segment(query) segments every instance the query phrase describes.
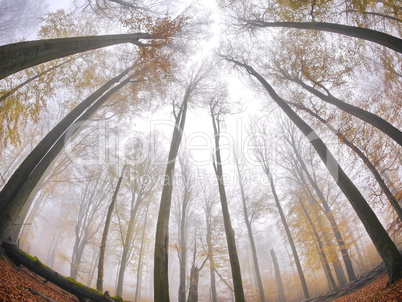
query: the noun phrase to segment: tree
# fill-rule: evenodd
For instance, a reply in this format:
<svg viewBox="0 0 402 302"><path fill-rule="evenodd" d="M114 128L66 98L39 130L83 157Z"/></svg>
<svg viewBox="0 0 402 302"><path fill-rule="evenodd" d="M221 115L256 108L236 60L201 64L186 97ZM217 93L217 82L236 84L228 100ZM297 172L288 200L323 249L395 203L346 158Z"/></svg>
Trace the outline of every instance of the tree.
<svg viewBox="0 0 402 302"><path fill-rule="evenodd" d="M270 252L273 263L274 264L275 278L277 284L278 292L278 298L279 302L285 302L286 300L285 294L282 281L280 270L276 256L275 252L272 248L270 251Z"/></svg>
<svg viewBox="0 0 402 302"><path fill-rule="evenodd" d="M211 115L214 132L215 149L214 156L214 169L218 184L220 198L225 231L230 261L235 299L236 302L246 301L245 300L240 267L236 245L234 232L231 221L225 188L222 164L219 141L220 139L220 125L223 114L227 113L225 106L220 103L224 100L225 94L218 95L210 101L210 115Z"/></svg>
<svg viewBox="0 0 402 302"><path fill-rule="evenodd" d="M23 42L0 46L0 80L23 69L56 59L82 52L116 44L127 43L131 43L140 46L145 46L140 40L144 39L148 40L153 38L149 33L136 33L132 34L111 35L99 36L74 37Z"/></svg>
<svg viewBox="0 0 402 302"><path fill-rule="evenodd" d="M169 229L169 222L175 171L176 159L182 138L186 118L188 103L191 99L197 95L209 73L209 67L204 68L200 68L192 74L186 86L183 98L181 103L178 107L175 102L173 102L175 122L165 173L157 224L155 244L154 267L154 299L161 301L170 301L169 294L168 267Z"/></svg>
<svg viewBox="0 0 402 302"><path fill-rule="evenodd" d="M308 139L326 166L332 176L356 212L381 257L384 262L388 276L388 282L392 283L401 278L402 278L402 257L392 240L389 236L379 220L363 196L346 174L323 142L309 125L299 117L283 99L279 96L268 82L248 64L226 57L228 61L244 68L247 72L258 80L276 103L300 130Z"/></svg>
<svg viewBox="0 0 402 302"><path fill-rule="evenodd" d="M156 159L146 158L142 158L138 156L148 143L140 138L136 138L132 145L129 146L134 157L131 158L135 163L129 166L128 172L130 176L127 180L126 185L131 194L131 198L127 208L123 211L128 212L128 218L125 226L121 226L121 230L120 234L122 245L122 251L120 261L120 265L118 273L118 277L116 295L123 296L123 288L125 275L128 264L132 254L132 250L134 242L134 238L136 233L135 226L138 221L137 214L141 206L152 198L155 192L157 183L154 181L145 181L147 178L156 179L160 176L161 172L158 165L153 161ZM151 141L150 136L148 141Z"/></svg>
<svg viewBox="0 0 402 302"><path fill-rule="evenodd" d="M235 152L234 153L235 163L236 167L239 184L243 209L244 220L246 225L252 253L254 268L256 276L258 288L259 293L260 301L265 301L264 290L259 266L258 261L257 251L256 249L254 237L252 229L252 222L248 215L247 202L247 198L245 194L245 190L243 182L243 179L240 167L239 159L239 155Z"/></svg>
<svg viewBox="0 0 402 302"><path fill-rule="evenodd" d="M244 26L257 27L263 28L272 27L279 27L301 29L307 29L323 31L332 32L353 37L359 38L373 42L389 48L398 52L402 53L402 39L377 31L365 28L338 24L334 23L314 22L266 22L260 19L256 19L252 20L240 20L244 22Z"/></svg>
<svg viewBox="0 0 402 302"><path fill-rule="evenodd" d="M127 165L124 165L122 169L121 174L116 185L115 190L113 194L112 200L108 208L107 214L106 218L103 232L100 246L98 266L98 272L97 283L96 287L99 291L103 292L103 286L104 264L104 260L106 248L107 239L109 231L110 223L117 199L117 196L120 188L121 182L122 182Z"/></svg>

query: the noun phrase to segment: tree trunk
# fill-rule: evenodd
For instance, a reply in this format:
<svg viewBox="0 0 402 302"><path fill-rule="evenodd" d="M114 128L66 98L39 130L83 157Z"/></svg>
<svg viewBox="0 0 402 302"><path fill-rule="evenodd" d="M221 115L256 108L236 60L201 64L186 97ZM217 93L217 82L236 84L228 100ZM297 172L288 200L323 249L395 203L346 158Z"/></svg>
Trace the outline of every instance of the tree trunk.
<svg viewBox="0 0 402 302"><path fill-rule="evenodd" d="M278 262L276 256L275 252L272 248L270 251L270 252L274 267L275 276L278 292L278 301L281 302L286 302L286 298L284 289L282 281L281 274Z"/></svg>
<svg viewBox="0 0 402 302"><path fill-rule="evenodd" d="M241 302L245 301L244 291L243 289L240 265L238 257L235 239L234 231L232 227L225 189L224 180L221 157L220 153L219 140L220 136L219 125L219 117L216 117L213 111L212 104L211 106L211 116L214 130L215 144L215 149L216 165L214 162L214 167L216 176L218 183L219 192L222 210L222 214L224 222L224 226L226 237L230 261L234 289L235 301L237 302Z"/></svg>
<svg viewBox="0 0 402 302"><path fill-rule="evenodd" d="M138 302L140 298L141 284L142 263L143 255L144 242L145 236L145 232L147 227L148 213L149 209L149 205L148 204L145 215L144 224L141 241L141 245L139 255L137 269L137 273L136 286L134 302Z"/></svg>
<svg viewBox="0 0 402 302"><path fill-rule="evenodd" d="M251 223L249 219L246 201L246 197L244 191L243 181L238 160L237 154L235 154L235 161L238 177L243 208L244 219L247 229L249 239L251 247L253 259L253 264L257 281L258 288L260 300L261 302L265 302L265 298L261 275L259 267L258 258L252 228Z"/></svg>
<svg viewBox="0 0 402 302"><path fill-rule="evenodd" d="M121 174L119 178L110 204L108 210L102 237L100 247L98 267L98 273L96 287L99 291L103 292L103 287L104 265L104 258L105 256L107 239L111 221L112 214L114 210L117 199L118 194L124 174L127 165L124 165L122 169Z"/></svg>
<svg viewBox="0 0 402 302"><path fill-rule="evenodd" d="M285 78L299 85L325 102L333 105L345 112L346 112L366 122L375 127L391 138L401 146L402 146L402 132L398 129L380 117L372 113L344 102L341 100L335 97L327 91L327 95L308 85L302 81L285 75Z"/></svg>
<svg viewBox="0 0 402 302"><path fill-rule="evenodd" d="M389 48L401 53L402 53L402 40L396 37L377 31L365 28L343 25L334 23L312 22L267 22L260 20L243 20L247 25L264 28L269 27L278 27L313 30L317 30L331 32L349 36L359 38L373 42Z"/></svg>
<svg viewBox="0 0 402 302"><path fill-rule="evenodd" d="M310 126L293 111L289 106L275 91L266 80L249 65L230 59L228 60L238 65L243 67L261 83L273 99L286 114L309 140L317 152L342 191L347 198L359 217L378 252L384 262L388 276L388 282L392 283L401 278L402 278L402 257L393 241L389 236L376 215L360 192L340 166L327 147Z"/></svg>
<svg viewBox="0 0 402 302"><path fill-rule="evenodd" d="M56 59L82 52L107 46L125 43L131 43L139 45L144 45L138 40L143 39L152 39L151 35L147 33L135 33L131 34L106 35L102 36L92 36L52 39L22 42L0 46L0 80L23 69L30 67Z"/></svg>
<svg viewBox="0 0 402 302"><path fill-rule="evenodd" d="M305 299L309 299L310 297L307 284L300 261L290 230L284 214L283 210L276 192L276 190L272 176L267 162L263 163L263 168L269 180L271 189L281 220L283 226L289 242L295 262L298 273L303 291L304 297Z"/></svg>
<svg viewBox="0 0 402 302"><path fill-rule="evenodd" d="M169 221L173 186L174 170L177 156L182 137L182 132L184 128L186 118L187 106L187 102L190 96L190 90L187 89L179 112L176 119L168 157L168 163L165 172L164 184L162 190L160 207L158 217L155 242L154 261L154 301L170 301L169 292L168 267L169 235Z"/></svg>
<svg viewBox="0 0 402 302"><path fill-rule="evenodd" d="M133 74L100 97L97 102L90 107L80 116L75 121L75 127L73 123L77 115L69 116L69 120L72 119L71 123L65 123L58 129L57 134L61 133L59 137L50 135L50 132L43 140L25 160L9 180L7 184L1 192L7 198L1 199L4 210L0 218L0 243L8 236L12 225L16 220L23 221L31 205L26 202L35 186L39 183L42 177L55 158L57 157L68 141L74 139L82 129L82 125L85 121L89 120L104 102L125 85L129 83L136 74ZM31 158L38 164L34 165L27 159ZM90 104L86 104L82 109L83 112ZM19 175L22 175L24 181L20 181ZM17 186L13 185L13 181L18 182ZM6 190L9 183L11 185ZM72 129L70 132L66 129ZM70 124L73 128L69 128ZM69 134L72 136L68 137Z"/></svg>
<svg viewBox="0 0 402 302"><path fill-rule="evenodd" d="M86 298L92 301L97 302L111 302L105 296L105 295L97 290L88 287L78 282L71 278L64 277L42 263L35 257L33 257L19 249L17 245L5 242L3 242L2 246L5 250L8 256L12 261L18 265L22 265L26 267L30 270L63 289L76 296L80 299Z"/></svg>
<svg viewBox="0 0 402 302"><path fill-rule="evenodd" d="M190 285L188 299L187 301L190 302L198 302L198 289L199 273L199 269L198 267L193 265L191 269L190 278Z"/></svg>
<svg viewBox="0 0 402 302"><path fill-rule="evenodd" d="M130 214L129 222L125 239L123 246L122 256L120 260L120 266L118 276L118 280L116 292L116 296L123 296L123 289L125 273L129 259L129 255L132 244L133 237L134 233L134 228L136 219L136 215L138 211L140 205L143 200L140 194L134 195L136 194L132 193L132 202L133 204L135 199L134 207L131 209Z"/></svg>

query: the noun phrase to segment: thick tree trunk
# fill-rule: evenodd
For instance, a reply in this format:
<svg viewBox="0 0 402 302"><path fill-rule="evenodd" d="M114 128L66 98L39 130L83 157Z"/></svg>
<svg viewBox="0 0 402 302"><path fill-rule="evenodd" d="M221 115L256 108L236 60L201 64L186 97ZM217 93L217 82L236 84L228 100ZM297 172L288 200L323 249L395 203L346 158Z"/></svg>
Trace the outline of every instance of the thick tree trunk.
<svg viewBox="0 0 402 302"><path fill-rule="evenodd" d="M30 270L53 283L63 289L78 297L80 299L86 298L92 301L97 302L111 302L105 296L105 295L97 290L87 287L71 278L64 277L42 263L35 257L33 257L19 249L17 245L3 242L2 246L11 260L18 265L22 265L26 267Z"/></svg>
<svg viewBox="0 0 402 302"><path fill-rule="evenodd" d="M214 130L215 144L215 151L216 165L214 162L214 167L216 176L218 183L219 192L222 210L222 214L224 222L224 226L226 237L232 274L233 283L235 299L236 302L241 302L245 301L244 291L243 289L240 265L235 241L235 236L231 221L225 189L224 180L221 157L219 143L220 134L219 131L219 118L215 116L211 105L211 116Z"/></svg>
<svg viewBox="0 0 402 302"><path fill-rule="evenodd" d="M275 252L272 248L270 251L270 252L273 263L275 275L276 285L277 283L278 295L278 302L286 302L286 298L284 289L282 281L280 269Z"/></svg>
<svg viewBox="0 0 402 302"><path fill-rule="evenodd" d="M278 197L273 179L267 162L263 163L263 168L269 180L271 189L280 217L283 226L289 242L295 262L302 288L305 299L309 299L310 296L307 284L298 254L295 246L294 241L292 236L281 205Z"/></svg>
<svg viewBox="0 0 402 302"><path fill-rule="evenodd" d="M258 288L260 300L261 302L265 302L265 298L261 275L259 266L257 253L251 223L248 214L246 199L244 190L243 181L241 173L237 155L235 155L235 162L237 171L240 190L243 208L244 219L247 229L249 239L251 247L253 260L253 264L257 281Z"/></svg>
<svg viewBox="0 0 402 302"><path fill-rule="evenodd" d="M77 37L52 39L22 42L0 46L0 80L14 73L24 69L30 67L46 62L78 53L103 47L113 45L125 43L132 43L142 46L140 39L152 39L151 35L147 33L135 33L131 34L124 34L112 35Z"/></svg>
<svg viewBox="0 0 402 302"><path fill-rule="evenodd" d="M173 182L176 159L182 138L182 133L185 124L187 109L187 103L190 96L190 90L188 89L185 94L180 110L176 118L175 127L173 133L168 159L168 163L165 172L164 184L162 190L160 207L158 217L155 242L154 261L154 301L166 302L170 301L169 292L168 263L169 241L169 223L171 203L173 187Z"/></svg>
<svg viewBox="0 0 402 302"><path fill-rule="evenodd" d="M327 91L327 94L325 94L312 87L308 85L302 81L291 77L285 76L285 78L299 85L325 102L333 105L345 112L346 112L366 122L375 127L391 138L401 146L402 146L402 132L398 129L380 117L372 113L344 102L337 98L332 95Z"/></svg>
<svg viewBox="0 0 402 302"><path fill-rule="evenodd" d="M198 267L193 265L191 268L190 277L190 282L189 293L187 302L198 302L198 291L199 273L199 269Z"/></svg>
<svg viewBox="0 0 402 302"><path fill-rule="evenodd" d="M257 20L243 20L248 26L252 26L264 28L269 27L278 27L313 30L317 30L331 32L349 36L359 38L373 42L394 50L398 52L402 53L402 39L377 31L365 28L343 25L334 23L312 22L266 22L261 20L255 19Z"/></svg>
<svg viewBox="0 0 402 302"><path fill-rule="evenodd" d="M125 85L129 83L136 74L133 74L100 97L97 102L90 107L80 116L70 116L71 123L67 123L60 127L57 132L58 136L53 137L48 135L43 139L38 149L34 148L34 156L29 155L10 179L7 184L1 192L7 198L1 199L3 209L0 219L0 242L3 242L9 234L12 225L16 220L23 221L31 205L26 203L29 196L39 182L49 166L59 154L69 140L67 135L70 134L70 139L75 138L82 129L81 124L90 119L103 103L108 100L111 96ZM30 157L36 164L32 165L29 161ZM20 182L19 175L22 175L24 180ZM85 110L90 104L83 107L81 112ZM13 185L13 181L18 182L18 186ZM73 120L78 127L74 127ZM72 129L70 133L66 129ZM9 183L11 185L6 190Z"/></svg>
<svg viewBox="0 0 402 302"><path fill-rule="evenodd" d="M235 60L229 59L232 62L243 67L261 83L273 99L286 114L309 140L317 152L342 191L347 198L359 217L378 252L384 262L388 276L388 282L392 283L401 278L402 278L402 257L394 243L384 228L376 215L360 192L346 174L323 142L309 125L294 112L291 108L275 91L265 79L250 66Z"/></svg>
<svg viewBox="0 0 402 302"><path fill-rule="evenodd" d="M112 200L109 206L106 219L104 228L101 241L100 248L98 266L98 273L96 287L99 291L103 292L103 287L104 265L104 259L106 250L106 246L111 220L112 214L114 210L117 199L117 197L123 178L125 170L128 165L124 165L122 169L121 174L119 178L113 195Z"/></svg>

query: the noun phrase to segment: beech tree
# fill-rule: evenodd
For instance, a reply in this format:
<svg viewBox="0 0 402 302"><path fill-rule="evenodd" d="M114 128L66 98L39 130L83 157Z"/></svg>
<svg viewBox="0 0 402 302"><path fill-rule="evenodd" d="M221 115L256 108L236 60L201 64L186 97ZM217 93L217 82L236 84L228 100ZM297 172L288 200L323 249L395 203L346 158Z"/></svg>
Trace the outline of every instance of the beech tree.
<svg viewBox="0 0 402 302"><path fill-rule="evenodd" d="M245 301L245 300L240 267L236 245L234 232L231 221L224 181L223 170L220 149L220 129L223 116L228 110L222 102L226 95L223 93L217 95L217 97L212 99L210 103L210 111L214 132L215 149L214 156L214 162L213 162L215 174L217 179L221 205L226 237L230 261L235 299L236 302Z"/></svg>
<svg viewBox="0 0 402 302"><path fill-rule="evenodd" d="M169 222L175 171L176 160L181 142L185 124L188 105L192 98L196 97L199 93L204 84L203 82L207 79L210 72L210 67L206 66L194 71L187 83L181 103L178 105L173 101L173 112L175 119L174 128L165 173L157 224L155 244L154 265L154 299L162 301L169 301L168 259L169 239Z"/></svg>

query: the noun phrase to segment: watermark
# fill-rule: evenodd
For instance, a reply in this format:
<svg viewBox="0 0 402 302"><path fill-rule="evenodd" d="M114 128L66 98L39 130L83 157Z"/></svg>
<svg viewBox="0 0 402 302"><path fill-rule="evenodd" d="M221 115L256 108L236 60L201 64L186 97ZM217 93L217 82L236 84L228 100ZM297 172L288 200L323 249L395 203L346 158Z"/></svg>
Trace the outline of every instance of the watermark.
<svg viewBox="0 0 402 302"><path fill-rule="evenodd" d="M221 159L218 164L216 158L216 139L211 128L205 127L205 130L183 131L176 126L171 120L151 120L139 130L123 129L114 123L107 120L96 120L76 123L69 128L65 137L65 153L74 164L81 165L113 165L117 163L135 166L148 162L153 165L160 165L165 166L170 163L167 156L170 148L173 131L179 133L181 137L180 148L187 150L191 156L188 158L189 164L197 169L219 164L224 166L230 165L235 166L237 162L244 166L260 167L262 163L267 161L271 163L281 161L283 154L282 141L278 138L278 134L271 134L265 131L251 133L245 130L242 119L238 118L229 130L221 131L219 135L219 148ZM321 148L321 158L336 180L338 173L338 163L314 131L305 137L316 147Z"/></svg>

